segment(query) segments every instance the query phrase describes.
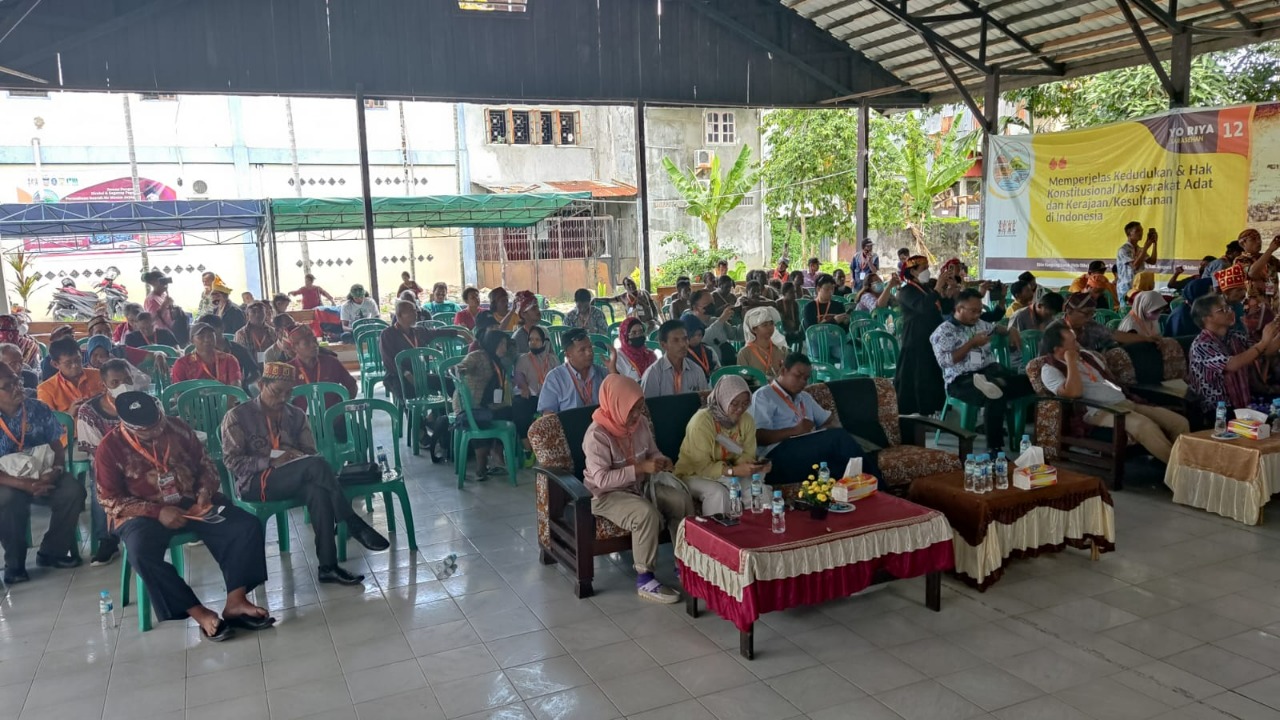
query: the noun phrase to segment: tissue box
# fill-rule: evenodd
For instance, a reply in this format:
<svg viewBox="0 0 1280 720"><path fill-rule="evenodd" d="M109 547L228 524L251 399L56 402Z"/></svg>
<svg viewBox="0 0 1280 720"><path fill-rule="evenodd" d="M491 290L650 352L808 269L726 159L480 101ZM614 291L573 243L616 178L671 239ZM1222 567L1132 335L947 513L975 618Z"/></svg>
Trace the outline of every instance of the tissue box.
<svg viewBox="0 0 1280 720"><path fill-rule="evenodd" d="M851 477L844 477L836 483L832 490L832 497L835 501L847 503L863 499L877 492L878 481L875 477L867 474L859 474Z"/></svg>
<svg viewBox="0 0 1280 720"><path fill-rule="evenodd" d="M1254 420L1232 419L1227 423L1227 430L1236 433L1242 437L1254 440L1259 440L1269 438L1270 434L1270 426L1264 422Z"/></svg>
<svg viewBox="0 0 1280 720"><path fill-rule="evenodd" d="M1017 488L1025 490L1055 485L1057 480L1057 469L1044 463L1015 469L1013 473L1013 485Z"/></svg>

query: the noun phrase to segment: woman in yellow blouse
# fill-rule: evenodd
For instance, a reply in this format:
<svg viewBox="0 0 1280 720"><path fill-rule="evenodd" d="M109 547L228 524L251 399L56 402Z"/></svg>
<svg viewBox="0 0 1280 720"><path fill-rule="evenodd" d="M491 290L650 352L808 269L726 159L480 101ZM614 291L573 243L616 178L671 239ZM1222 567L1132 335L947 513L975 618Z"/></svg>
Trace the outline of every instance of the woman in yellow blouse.
<svg viewBox="0 0 1280 720"><path fill-rule="evenodd" d="M719 379L709 395L706 407L695 413L688 423L674 471L675 475L685 482L704 515L728 512L729 506L729 486L732 478L737 478L743 490L744 504L749 502L750 478L754 473L766 474L771 468L770 464L757 458L756 428L753 418L747 411L751 403L751 395L745 380L736 375L726 375ZM771 491L766 488L764 492L771 497Z"/></svg>
<svg viewBox="0 0 1280 720"><path fill-rule="evenodd" d="M781 319L777 310L771 307L755 307L745 314L743 326L747 342L737 355L737 364L760 370L771 380L781 373L784 359L787 353L782 335L776 331Z"/></svg>

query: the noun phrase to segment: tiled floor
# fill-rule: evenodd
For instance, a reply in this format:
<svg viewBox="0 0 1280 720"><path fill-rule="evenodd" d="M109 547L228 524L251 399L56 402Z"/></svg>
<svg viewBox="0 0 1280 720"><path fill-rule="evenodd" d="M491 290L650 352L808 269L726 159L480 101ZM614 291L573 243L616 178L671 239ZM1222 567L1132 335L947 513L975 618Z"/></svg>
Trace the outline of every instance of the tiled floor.
<svg viewBox="0 0 1280 720"><path fill-rule="evenodd" d="M200 642L194 625L170 622L139 635L134 606L125 610L118 629L103 628L95 602L102 587L118 593L119 565L58 572L32 570L33 582L17 587L0 605L0 718L89 720L93 718L384 718L729 719L846 718L929 720L993 717L1004 720L1278 718L1280 710L1280 522L1253 528L1173 505L1164 489L1150 480L1115 495L1119 550L1094 564L1080 551L1016 563L992 590L981 595L948 580L938 615L922 608L923 582L906 580L857 598L765 617L757 629L757 660L738 657L736 629L711 614L691 621L680 606L658 607L636 599L626 557L599 559L594 599L575 600L562 569L537 564L531 478L523 472L518 489L493 480L457 491L451 470L410 458L411 491L421 553L408 555L400 537L392 551L366 555L352 542L350 568L370 575L363 589L315 585L310 530L294 515L292 555L268 545L270 576L264 599L280 622L275 628L218 645ZM200 595L216 602L223 593L206 551L190 547L187 567ZM665 547L660 575L672 580L670 548ZM445 575L440 560L457 554L457 571ZM374 522L386 526L380 502Z"/></svg>

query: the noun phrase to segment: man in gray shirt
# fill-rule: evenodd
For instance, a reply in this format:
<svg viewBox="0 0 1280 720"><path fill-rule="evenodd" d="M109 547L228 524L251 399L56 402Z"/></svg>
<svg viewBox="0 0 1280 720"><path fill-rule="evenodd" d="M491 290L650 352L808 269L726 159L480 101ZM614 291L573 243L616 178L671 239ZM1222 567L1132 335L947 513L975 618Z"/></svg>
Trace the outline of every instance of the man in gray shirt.
<svg viewBox="0 0 1280 720"><path fill-rule="evenodd" d="M658 330L659 339L664 355L645 371L640 383L646 397L654 397L708 390L707 376L695 362L688 357L688 345L687 330L683 322L676 320L670 320L663 323Z"/></svg>
<svg viewBox="0 0 1280 720"><path fill-rule="evenodd" d="M1050 292L1031 304L1015 312L1010 318L1010 327L1020 332L1031 331L1042 331L1057 315L1063 311L1064 301L1061 295L1055 292Z"/></svg>

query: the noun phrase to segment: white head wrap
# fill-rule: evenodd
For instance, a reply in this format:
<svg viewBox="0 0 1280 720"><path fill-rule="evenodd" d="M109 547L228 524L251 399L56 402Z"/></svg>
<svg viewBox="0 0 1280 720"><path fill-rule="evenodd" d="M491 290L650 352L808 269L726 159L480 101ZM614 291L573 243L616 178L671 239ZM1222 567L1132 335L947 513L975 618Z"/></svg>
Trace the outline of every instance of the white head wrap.
<svg viewBox="0 0 1280 720"><path fill-rule="evenodd" d="M780 315L775 308L766 306L752 308L745 314L743 323L746 342L751 342L754 328L763 323L770 321L775 323L775 331L773 337L773 343L782 348L786 348L785 336L778 329L782 323Z"/></svg>

